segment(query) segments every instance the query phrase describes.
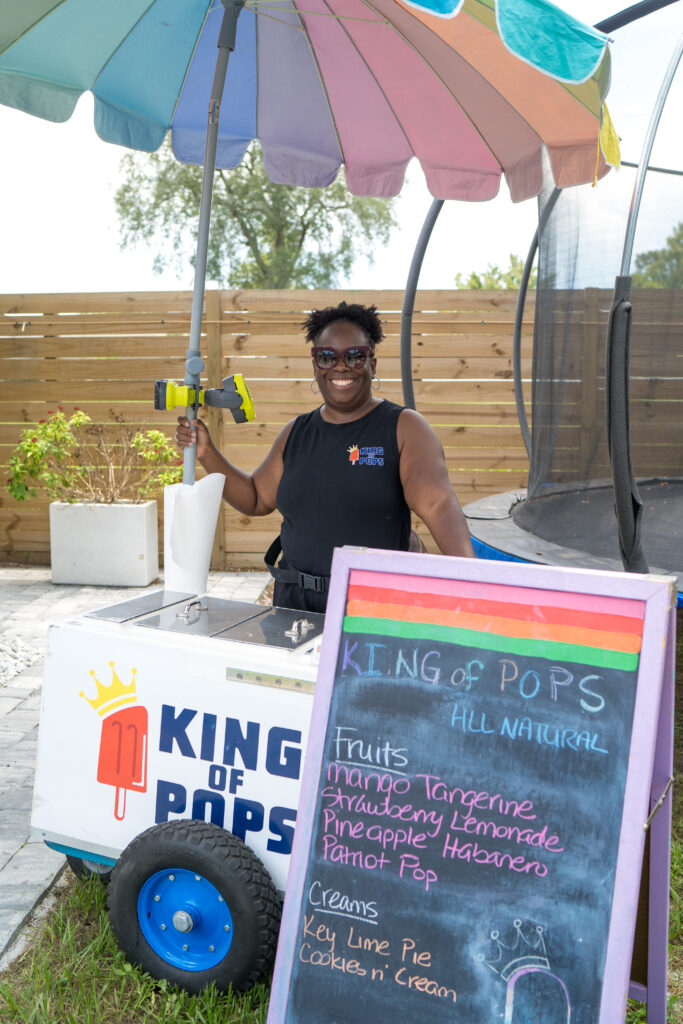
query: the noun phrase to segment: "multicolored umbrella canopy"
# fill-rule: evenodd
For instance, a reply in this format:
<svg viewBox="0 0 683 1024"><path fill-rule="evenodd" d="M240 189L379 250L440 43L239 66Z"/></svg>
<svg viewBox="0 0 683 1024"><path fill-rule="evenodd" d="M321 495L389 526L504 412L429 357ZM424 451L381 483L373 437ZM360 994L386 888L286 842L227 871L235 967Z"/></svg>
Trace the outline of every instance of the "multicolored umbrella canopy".
<svg viewBox="0 0 683 1024"><path fill-rule="evenodd" d="M605 37L543 0L248 0L238 17L235 49L230 58L219 121L216 162L222 168L236 167L252 139L260 141L268 174L275 182L304 186L328 186L344 164L348 187L357 195L392 196L400 192L408 162L417 156L434 197L482 201L496 196L503 173L514 202L539 194L542 181L542 153L546 148L555 182L560 187L589 181L607 172L599 141L611 65ZM83 91L95 94L95 127L101 139L135 149L155 151L171 129L174 154L183 162L203 164L207 113L224 4L219 0L0 0L0 102L52 121L67 121Z"/></svg>

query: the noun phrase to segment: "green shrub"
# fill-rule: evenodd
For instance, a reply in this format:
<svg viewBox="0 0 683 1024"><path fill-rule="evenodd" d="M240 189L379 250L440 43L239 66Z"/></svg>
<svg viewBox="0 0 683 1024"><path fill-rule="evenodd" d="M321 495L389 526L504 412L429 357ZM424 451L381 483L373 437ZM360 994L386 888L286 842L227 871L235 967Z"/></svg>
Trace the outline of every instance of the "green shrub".
<svg viewBox="0 0 683 1024"><path fill-rule="evenodd" d="M182 459L165 434L159 430L138 430L111 412L112 422L95 424L87 414L77 409L67 418L61 406L56 412L48 411L47 417L24 429L21 440L9 460L10 475L6 485L10 495L20 501L37 496L36 486L44 488L50 500L109 504L122 501L143 501L166 486L182 480Z"/></svg>

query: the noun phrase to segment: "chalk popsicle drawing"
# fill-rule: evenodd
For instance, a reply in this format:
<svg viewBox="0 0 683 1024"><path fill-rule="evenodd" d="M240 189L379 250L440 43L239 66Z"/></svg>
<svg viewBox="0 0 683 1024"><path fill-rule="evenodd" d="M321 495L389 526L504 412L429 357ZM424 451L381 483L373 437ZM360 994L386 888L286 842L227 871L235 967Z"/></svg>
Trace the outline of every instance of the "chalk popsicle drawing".
<svg viewBox="0 0 683 1024"><path fill-rule="evenodd" d="M543 1009L544 1024L571 1024L571 1002L566 985L551 969L542 925L525 922L516 917L513 922L514 931L510 941L504 942L498 929L491 930L488 953L478 953L475 959L488 967L507 983L506 990L504 1024L524 1024L535 1019L540 1005Z"/></svg>

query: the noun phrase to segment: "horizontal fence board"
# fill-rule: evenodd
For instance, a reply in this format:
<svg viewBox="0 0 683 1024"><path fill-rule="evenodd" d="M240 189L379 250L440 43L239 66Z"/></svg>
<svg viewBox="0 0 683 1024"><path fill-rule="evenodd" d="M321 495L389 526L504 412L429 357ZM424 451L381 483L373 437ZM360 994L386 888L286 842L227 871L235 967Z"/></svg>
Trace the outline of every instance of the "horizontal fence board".
<svg viewBox="0 0 683 1024"><path fill-rule="evenodd" d="M139 340L148 337L152 340L162 338L187 339L190 328L190 315L170 315L162 318L157 314L150 314L146 317L113 319L110 314L94 314L85 318L73 316L35 316L25 319L14 319L10 317L0 317L0 338L4 344L13 344L19 347L24 341L39 340L57 344L64 340L79 340L84 347L99 339L110 339L112 346L119 339L135 338ZM208 322L203 322L202 329L205 334Z"/></svg>
<svg viewBox="0 0 683 1024"><path fill-rule="evenodd" d="M422 381L418 403L420 410L439 405L514 402L514 389L512 380L476 380L458 378L448 381ZM0 403L14 402L24 394L33 401L41 402L51 408L59 404L68 407L84 407L85 385L78 381L61 381L57 382L38 381L19 389L14 383L0 383ZM311 394L310 380L287 380L284 386L277 380L252 379L248 382L258 417L260 403L279 402L281 407L290 404L297 414L316 406L318 397ZM120 398L127 402L148 403L153 412L153 381L125 381L112 375L111 379L88 382L87 395L90 401L96 401L114 407ZM401 381L383 378L381 382L380 396L402 403ZM524 383L524 395L530 400L531 385ZM119 384L123 393L119 394Z"/></svg>
<svg viewBox="0 0 683 1024"><path fill-rule="evenodd" d="M45 381L60 382L109 381L141 381L148 384L155 379L182 381L183 373L177 359L161 356L119 359L115 357L93 358L50 358L36 359L12 358L1 361L3 381L31 383ZM487 376L503 379L511 379L513 374L512 359L497 357L494 368L492 359L439 358L433 359L420 357L412 359L412 376L414 380L429 378L444 379L481 379ZM266 378L303 380L308 383L312 378L312 364L309 356L268 358L231 356L222 358L220 379L241 372L249 385L252 380ZM399 358L380 358L377 365L377 373L380 378L401 379L401 366ZM522 374L528 377L531 372L531 358L522 361ZM208 382L202 381L203 388L210 386ZM214 386L220 386L219 380Z"/></svg>
<svg viewBox="0 0 683 1024"><path fill-rule="evenodd" d="M63 359L131 359L164 357L184 360L188 343L187 336L147 335L130 337L108 335L84 339L77 337L23 337L18 341L0 337L0 366L4 367L4 360ZM499 333L485 337L480 334L423 335L413 336L412 351L413 358L448 360L483 360L487 366L490 360L513 359L513 339L509 333ZM255 360L290 359L294 357L310 361L310 345L294 336L276 335L226 335L223 339L223 357L239 357ZM388 358L400 359L400 346L398 338L386 338L377 349L378 360L382 363ZM523 349L528 349L527 359L531 357L530 338L524 340ZM207 359L206 340L201 339L202 358Z"/></svg>
<svg viewBox="0 0 683 1024"><path fill-rule="evenodd" d="M443 425L459 428L494 425L502 427L519 426L516 407L513 397L503 403L460 404L454 401L447 406L424 402L418 392L417 408L439 433ZM156 411L149 402L95 401L81 398L77 406L98 422L111 422L111 412L119 413L128 421L171 432L175 430L176 419L181 410ZM232 431L239 430L248 433L275 427L275 433L297 414L315 406L311 395L311 403L297 407L292 403L274 402L267 405L256 403L256 419L246 424L234 424L228 413L225 420L229 438L233 436ZM4 423L16 425L17 438L23 426L45 417L48 409L56 409L56 404L53 397L50 401L9 401L1 404ZM73 405L63 407L67 416L73 411Z"/></svg>
<svg viewBox="0 0 683 1024"><path fill-rule="evenodd" d="M148 334L131 337L108 335L84 338L71 336L55 337L22 337L18 340L0 336L0 365L4 377L5 360L62 359L100 359L115 356L120 359L128 359L157 357L184 360L188 345L188 336L152 335Z"/></svg>
<svg viewBox="0 0 683 1024"><path fill-rule="evenodd" d="M10 316L26 313L51 312L68 313L101 312L107 310L126 313L141 311L190 311L192 302L192 292L148 291L144 292L0 294L0 313ZM404 293L403 289L371 290L356 290L342 289L234 290L224 289L219 292L221 315L250 310L263 312L284 311L299 315L344 301L351 303L374 304L381 310L402 311ZM415 298L414 309L445 310L461 307L483 309L505 309L514 314L517 298L516 290L418 289ZM534 307L535 293L532 289L527 296L527 305ZM612 293L604 290L604 302L609 308Z"/></svg>
<svg viewBox="0 0 683 1024"><path fill-rule="evenodd" d="M86 293L28 293L17 295L0 295L0 314L10 317L14 316L53 313L101 313L107 311L114 312L118 315L134 315L139 311L165 313L176 311L189 315L192 303L192 291L171 292L167 291Z"/></svg>
<svg viewBox="0 0 683 1024"><path fill-rule="evenodd" d="M2 375L5 382L29 385L45 382L60 388L105 381L111 390L113 383L124 387L128 382L143 383L154 398L154 379L173 379L182 381L183 373L178 361L161 355L155 358L121 359L110 357L99 359L82 358L29 360L19 359L4 360L2 364Z"/></svg>
<svg viewBox="0 0 683 1024"><path fill-rule="evenodd" d="M505 424L496 425L464 424L436 424L432 422L444 447L451 446L473 448L484 448L497 447L514 449L523 447L522 435L516 420L511 419ZM257 447L266 453L283 427L281 423L259 424L254 421L249 424L226 423L223 450L227 457L235 457L236 445L241 448ZM8 457L17 441L16 424L0 424L0 451ZM154 428L162 430L170 439L174 439L176 423L175 418L171 424L156 423ZM561 444L568 447L577 447L572 441L576 434L575 430L570 438ZM148 424L142 421L140 429L148 429ZM128 420L129 424L137 426L132 420Z"/></svg>
<svg viewBox="0 0 683 1024"><path fill-rule="evenodd" d="M447 380L464 378L477 379L488 377L510 379L513 373L512 358L498 357L487 358L472 356L467 358L441 356L435 359L422 354L411 359L412 380L432 378ZM311 380L312 376L312 362L310 357L260 358L236 356L224 356L222 362L222 376L228 376L234 373L242 373L248 383L252 378L271 377ZM401 379L401 358L388 356L383 353L377 359L377 375L382 380L386 378ZM531 357L522 360L522 375L531 377Z"/></svg>
<svg viewBox="0 0 683 1024"><path fill-rule="evenodd" d="M19 552L12 548L3 547L0 542L0 561L8 565L31 566L45 566L50 564L50 556L49 547L38 551L31 551L23 550Z"/></svg>
<svg viewBox="0 0 683 1024"><path fill-rule="evenodd" d="M512 332L513 321L505 311L477 312L464 310L454 312L441 319L436 319L433 315L423 314L413 317L411 335L452 335L461 331L484 336L499 333L504 325ZM267 335L273 333L287 333L288 322L274 314L257 319L249 319L249 314L241 314L228 321L223 321L221 325L221 337L233 335L248 334L254 336ZM390 317L383 318L383 330L385 335L400 335L400 317L397 313L396 318ZM292 329L292 337L305 344L300 331Z"/></svg>
<svg viewBox="0 0 683 1024"><path fill-rule="evenodd" d="M6 541L0 537L0 558L3 562L33 565L50 565L50 551L49 540L37 541Z"/></svg>
<svg viewBox="0 0 683 1024"><path fill-rule="evenodd" d="M512 358L513 346L512 330L504 329L490 335L452 330L450 335L413 335L412 342L413 357L418 355L433 358ZM304 341L301 335L269 334L263 335L221 333L222 351L224 355L279 357L286 353L292 356L305 356L310 350L310 345ZM383 360L389 356L398 358L400 354L400 339L395 335L383 340L377 348L378 359ZM531 353L531 332L523 338L524 347Z"/></svg>
<svg viewBox="0 0 683 1024"><path fill-rule="evenodd" d="M301 289L282 291L221 291L221 311L223 315L236 310L270 311L277 310L301 313L346 301L350 303L375 304L381 313L386 310L402 311L404 293L402 289L382 290L317 290L313 292ZM513 314L516 307L517 293L512 290L440 290L418 289L415 298L414 309L447 310L463 306L481 309L506 309ZM530 291L528 301L532 306L536 295Z"/></svg>
<svg viewBox="0 0 683 1024"><path fill-rule="evenodd" d="M24 338L96 337L138 334L175 336L189 332L191 320L190 313L169 312L160 314L156 312L117 316L104 312L82 315L54 314L0 315L0 339L20 341ZM440 313L417 308L410 319L412 333L419 336L433 334L441 336L448 327L458 334L463 332L463 325L474 324L476 334L486 324L496 325L499 331L514 323L514 311L503 308L474 308L467 302L458 308ZM289 338L296 337L305 345L301 319L282 312L246 312L224 314L219 321L204 313L201 324L202 333L218 325L224 336L263 334L278 335ZM401 312L380 312L383 334L388 338L400 336L403 321ZM532 309L524 310L522 329L527 332L533 328ZM604 324L585 322L585 326L598 336L604 333ZM637 331L647 332L652 325L640 324Z"/></svg>

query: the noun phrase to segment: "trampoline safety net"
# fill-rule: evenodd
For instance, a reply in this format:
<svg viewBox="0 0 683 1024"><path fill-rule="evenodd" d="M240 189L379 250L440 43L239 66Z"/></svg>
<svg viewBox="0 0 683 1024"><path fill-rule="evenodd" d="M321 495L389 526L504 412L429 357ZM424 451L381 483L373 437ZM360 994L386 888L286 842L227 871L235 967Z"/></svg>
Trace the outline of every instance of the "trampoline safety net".
<svg viewBox="0 0 683 1024"><path fill-rule="evenodd" d="M533 362L530 468L527 499L511 511L517 525L547 540L602 557L620 559L606 432L605 387L605 358L608 320L616 275L620 273L624 237L636 171L623 166L594 188L587 186L565 190L556 203L539 243ZM630 367L630 441L633 467L643 505L642 543L650 570L683 571L683 166L656 170L653 152L637 223L632 265ZM681 112L681 82L666 107ZM541 206L550 198L550 189L540 199Z"/></svg>

